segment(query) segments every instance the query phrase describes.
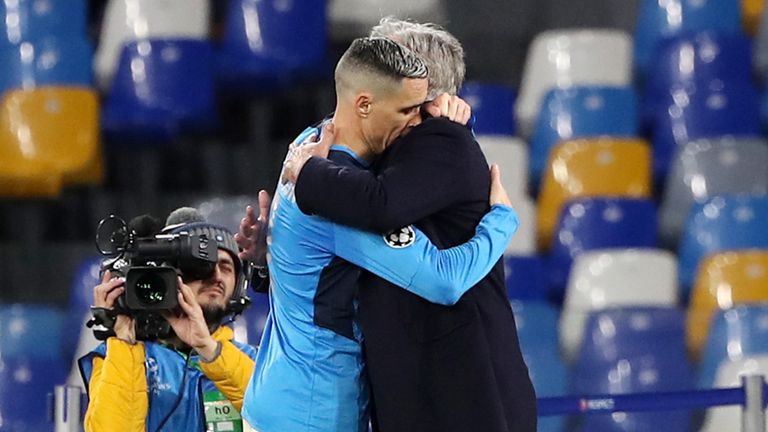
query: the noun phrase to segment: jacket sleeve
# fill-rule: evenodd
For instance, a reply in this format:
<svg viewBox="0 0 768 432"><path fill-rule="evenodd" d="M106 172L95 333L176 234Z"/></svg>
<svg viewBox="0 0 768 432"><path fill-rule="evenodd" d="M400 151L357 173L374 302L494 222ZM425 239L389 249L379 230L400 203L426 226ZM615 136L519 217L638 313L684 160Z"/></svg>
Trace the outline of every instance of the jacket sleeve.
<svg viewBox="0 0 768 432"><path fill-rule="evenodd" d="M335 243L334 254L377 275L431 302L446 305L454 305L465 292L486 276L503 254L509 241L519 224L516 214L512 208L504 205L494 205L491 211L484 216L476 229L475 236L466 243L452 248L440 250L417 228L410 227L388 233L384 236L358 230L339 225L335 225Z"/></svg>
<svg viewBox="0 0 768 432"><path fill-rule="evenodd" d="M305 214L315 214L337 223L371 231L382 232L409 225L454 203L464 200L470 183L467 178L475 174L466 169L467 152L470 144L475 145L470 131L464 127L444 119L429 119L396 144L398 148L396 157L389 160L385 167L377 174L370 171L340 166L329 160L313 157L307 161L300 173L295 186L296 203Z"/></svg>
<svg viewBox="0 0 768 432"><path fill-rule="evenodd" d="M97 432L117 430L129 432L143 432L146 428L146 419L148 411L148 398L145 365L145 351L142 343L131 345L113 337L107 340L107 352L106 357L93 357L93 369L89 385L89 402L85 417L84 428L86 432Z"/></svg>
<svg viewBox="0 0 768 432"><path fill-rule="evenodd" d="M225 341L221 341L222 346L220 355L210 363L201 362L200 365L203 372L216 386L226 398L232 402L236 409L241 410L246 389L255 367L255 362L245 353L236 347L230 340Z"/></svg>

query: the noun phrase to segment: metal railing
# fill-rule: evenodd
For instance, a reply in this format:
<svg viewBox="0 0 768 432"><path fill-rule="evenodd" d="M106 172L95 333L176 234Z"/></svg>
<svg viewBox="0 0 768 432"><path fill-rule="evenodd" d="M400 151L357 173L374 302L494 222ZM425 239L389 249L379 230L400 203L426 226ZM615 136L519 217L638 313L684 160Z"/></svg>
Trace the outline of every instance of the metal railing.
<svg viewBox="0 0 768 432"><path fill-rule="evenodd" d="M765 381L763 375L751 375L742 377L742 387L692 391L661 392L615 395L601 395L566 397L547 397L538 399L538 416L548 416L596 413L657 411L682 410L693 408L706 408L731 405L738 405L742 407L742 432L766 432L765 422L766 394Z"/></svg>
<svg viewBox="0 0 768 432"><path fill-rule="evenodd" d="M706 408L731 405L738 405L742 407L742 432L765 432L766 386L763 375L751 375L742 377L742 387L692 391L641 393L617 395L604 395L565 397L547 397L538 399L538 416L549 416L599 413L657 411L680 410L695 408ZM68 386L57 386L54 393L54 414L55 432L80 432L82 406L82 393L80 387Z"/></svg>

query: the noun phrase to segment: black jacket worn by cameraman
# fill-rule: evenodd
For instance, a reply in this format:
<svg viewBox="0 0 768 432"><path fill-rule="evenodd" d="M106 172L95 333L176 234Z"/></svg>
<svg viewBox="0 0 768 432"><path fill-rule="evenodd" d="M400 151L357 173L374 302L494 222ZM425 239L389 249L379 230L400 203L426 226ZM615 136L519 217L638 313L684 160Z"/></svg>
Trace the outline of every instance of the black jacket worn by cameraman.
<svg viewBox="0 0 768 432"><path fill-rule="evenodd" d="M519 346L514 318L506 295L503 266L500 260L487 277L466 293L456 305L448 307L430 303L369 273L363 275L360 282L359 320L365 339L365 354L371 384L375 423L384 431L435 431L532 432L536 430L536 398ZM439 247L446 248L458 245L472 237L475 227L487 211L490 180L488 165L470 130L444 118L428 119L391 145L375 164L373 172L340 167L324 159L312 157L303 168L296 183L296 199L303 212L323 216L336 222L379 232L385 232L414 223Z"/></svg>

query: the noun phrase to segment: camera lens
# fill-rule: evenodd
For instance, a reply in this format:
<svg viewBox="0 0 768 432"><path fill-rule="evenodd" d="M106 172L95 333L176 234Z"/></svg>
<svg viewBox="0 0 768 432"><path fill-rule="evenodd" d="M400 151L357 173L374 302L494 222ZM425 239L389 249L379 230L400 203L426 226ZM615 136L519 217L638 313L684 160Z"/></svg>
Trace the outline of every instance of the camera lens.
<svg viewBox="0 0 768 432"><path fill-rule="evenodd" d="M164 279L154 272L147 272L138 277L136 281L136 295L137 299L146 305L151 305L159 303L164 300L166 292L166 288Z"/></svg>

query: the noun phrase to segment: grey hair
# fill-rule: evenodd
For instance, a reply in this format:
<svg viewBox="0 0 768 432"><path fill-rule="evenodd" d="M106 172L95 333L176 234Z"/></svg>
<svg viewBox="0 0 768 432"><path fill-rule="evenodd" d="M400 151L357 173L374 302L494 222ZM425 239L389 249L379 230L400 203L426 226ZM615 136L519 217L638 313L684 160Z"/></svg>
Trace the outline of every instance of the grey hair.
<svg viewBox="0 0 768 432"><path fill-rule="evenodd" d="M337 86L343 86L347 79L361 72L370 74L382 81L391 83L404 78L423 79L428 77L428 69L426 64L409 49L387 38L364 37L355 39L339 61L336 68L336 76ZM351 74L344 73L351 70Z"/></svg>
<svg viewBox="0 0 768 432"><path fill-rule="evenodd" d="M391 39L409 48L425 62L429 70L429 80L428 99L431 100L443 93L456 94L464 81L466 72L463 47L455 37L438 25L429 23L419 23L398 19L394 17L385 17L371 30L370 37L383 37Z"/></svg>

